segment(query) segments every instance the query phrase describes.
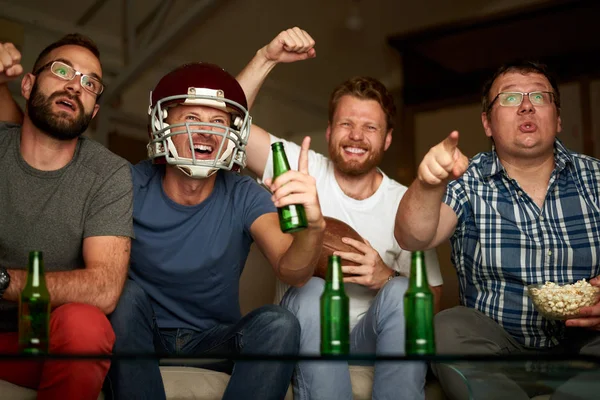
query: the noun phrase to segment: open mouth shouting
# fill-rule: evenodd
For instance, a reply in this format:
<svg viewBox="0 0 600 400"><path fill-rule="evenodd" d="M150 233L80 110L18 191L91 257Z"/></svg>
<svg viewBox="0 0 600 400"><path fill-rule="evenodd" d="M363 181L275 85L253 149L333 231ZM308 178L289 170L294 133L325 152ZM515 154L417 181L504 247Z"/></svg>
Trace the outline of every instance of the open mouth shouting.
<svg viewBox="0 0 600 400"><path fill-rule="evenodd" d="M214 158L213 154L215 150L215 146L206 144L194 144L193 147L194 153L194 157L197 159L212 159Z"/></svg>

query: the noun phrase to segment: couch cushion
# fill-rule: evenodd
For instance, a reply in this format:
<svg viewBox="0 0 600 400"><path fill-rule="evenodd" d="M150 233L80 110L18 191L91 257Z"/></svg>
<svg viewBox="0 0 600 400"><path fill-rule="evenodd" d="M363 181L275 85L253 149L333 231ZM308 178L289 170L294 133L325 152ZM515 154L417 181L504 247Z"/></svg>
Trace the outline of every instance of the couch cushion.
<svg viewBox="0 0 600 400"><path fill-rule="evenodd" d="M194 367L172 366L161 366L161 372L168 400L221 400L229 379L229 375L225 373ZM293 396L291 384L284 400L292 400Z"/></svg>
<svg viewBox="0 0 600 400"><path fill-rule="evenodd" d="M11 399L36 400L36 391L31 389L15 385L6 381L0 380L0 391L2 398Z"/></svg>
<svg viewBox="0 0 600 400"><path fill-rule="evenodd" d="M168 400L220 400L229 380L229 375L225 373L194 367L170 366L161 366L161 372ZM358 400L370 400L371 396L374 368L367 366L350 366L351 380L353 388L353 399ZM22 387L0 380L0 391L2 399L27 400L36 400L36 391ZM438 382L433 379L428 379L425 392L427 400L446 400ZM285 400L293 400L293 393L290 385ZM104 400L102 393L98 400Z"/></svg>
<svg viewBox="0 0 600 400"><path fill-rule="evenodd" d="M3 380L0 380L0 399L23 400L36 400L36 396L37 394L36 390L31 389L20 386L18 386ZM101 393L97 400L104 400L103 394Z"/></svg>
<svg viewBox="0 0 600 400"><path fill-rule="evenodd" d="M161 370L168 400L220 400L229 380L228 374L195 367L162 366ZM374 371L373 366L359 366L353 365L349 367L350 371L354 400L371 400ZM446 400L441 387L435 378L429 377L424 393L427 400ZM293 400L293 395L291 385L284 400Z"/></svg>
<svg viewBox="0 0 600 400"><path fill-rule="evenodd" d="M220 399L227 385L229 379L229 375L224 373L192 367L161 366L161 370L167 398L171 400L204 399Z"/></svg>
<svg viewBox="0 0 600 400"><path fill-rule="evenodd" d="M353 399L358 400L370 400L371 398L374 372L374 368L370 366L358 366L352 365L349 366L351 382L352 382Z"/></svg>

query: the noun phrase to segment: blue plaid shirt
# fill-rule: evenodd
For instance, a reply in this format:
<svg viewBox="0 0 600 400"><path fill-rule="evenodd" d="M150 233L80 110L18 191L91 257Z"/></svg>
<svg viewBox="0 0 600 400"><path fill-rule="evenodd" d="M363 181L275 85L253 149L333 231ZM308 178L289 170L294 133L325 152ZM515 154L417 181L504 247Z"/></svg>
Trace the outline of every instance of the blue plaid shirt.
<svg viewBox="0 0 600 400"><path fill-rule="evenodd" d="M479 310L493 319L525 347L546 348L557 345L564 336L564 323L543 318L535 310L526 292L526 285L551 281L562 284L571 283L584 278L589 279L600 274L600 160L571 152L557 139L555 143L555 168L551 175L547 192L542 209L523 191L517 182L509 177L494 151L479 154L472 159L463 177L449 183L444 202L452 208L458 217L457 227L451 239L453 261L458 273L461 304Z"/></svg>

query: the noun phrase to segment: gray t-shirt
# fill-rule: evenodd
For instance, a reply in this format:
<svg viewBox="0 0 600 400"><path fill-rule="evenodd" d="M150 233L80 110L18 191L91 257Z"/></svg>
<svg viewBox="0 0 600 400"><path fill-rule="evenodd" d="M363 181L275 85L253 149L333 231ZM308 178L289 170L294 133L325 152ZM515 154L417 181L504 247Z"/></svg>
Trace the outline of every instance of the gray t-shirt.
<svg viewBox="0 0 600 400"><path fill-rule="evenodd" d="M30 250L43 251L45 271L62 271L83 268L82 244L84 238L94 236L124 236L133 237L132 218L132 185L130 169L127 161L114 154L100 144L86 138L80 138L73 159L64 167L55 171L40 171L27 164L20 153L20 126L0 122L0 265L12 269L26 269ZM16 317L17 303L0 300L0 331L16 331Z"/></svg>

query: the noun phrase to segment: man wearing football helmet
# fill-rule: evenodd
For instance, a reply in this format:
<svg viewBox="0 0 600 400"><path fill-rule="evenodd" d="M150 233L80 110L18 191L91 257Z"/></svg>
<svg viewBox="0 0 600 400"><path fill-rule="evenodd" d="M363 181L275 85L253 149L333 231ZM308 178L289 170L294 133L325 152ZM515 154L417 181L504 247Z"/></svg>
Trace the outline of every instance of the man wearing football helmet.
<svg viewBox="0 0 600 400"><path fill-rule="evenodd" d="M156 163L165 163L174 165L187 176L195 178L208 178L220 169L239 171L245 166L245 147L248 138L251 119L247 109L245 95L241 87L227 72L215 65L205 63L186 64L162 78L151 96L151 104L149 108L149 124L150 142L148 146L148 156ZM209 124L197 125L198 115L179 118L181 113L189 112L192 108L188 106L201 106L213 109L215 114ZM177 120L178 124L170 125L167 121L170 114L170 121ZM174 107L178 105L183 105L189 107Z"/></svg>
<svg viewBox="0 0 600 400"><path fill-rule="evenodd" d="M131 248L129 277L115 310L110 317L116 338L113 353L167 354L223 356L233 358L237 355L293 355L298 353L300 328L295 316L280 306L264 306L242 317L239 306L239 279L253 240L266 257L280 280L294 286L301 286L312 277L315 262L319 255L325 224L321 213L314 180L308 174L308 150L311 139L305 138L298 161L298 171L289 171L273 181L264 182L272 194L263 189L253 179L230 172L240 170L246 165L245 151L251 120L248 110L255 93L248 100L236 79L215 64L193 63L177 68L162 78L151 93L148 112L149 160L131 167L134 191L133 215L135 236ZM290 383L295 363L242 361L235 364L223 399L282 399ZM141 358L133 361L113 360L105 387L105 395L119 399L165 399L165 393L158 361ZM287 48L288 54L283 63L314 57L314 40L298 27L281 32L271 43ZM282 207L289 204L304 204L309 228L290 235L281 232L275 207ZM3 107L0 116L18 122L22 120L15 107ZM14 102L4 88L0 86L0 103Z"/></svg>
<svg viewBox="0 0 600 400"><path fill-rule="evenodd" d="M232 356L253 354L266 355L293 355L298 353L300 332L298 321L292 313L277 305L264 306L241 317L239 305L239 279L253 240L267 258L279 279L293 286L301 286L312 277L315 262L319 255L325 224L320 208L314 181L308 174L307 156L310 140L306 137L298 160L299 171L290 171L267 184L271 194L249 177L233 173L245 167L245 150L251 122L246 96L235 78L214 64L193 63L175 69L160 80L150 96L148 160L132 167L134 194L134 227L136 237L132 246L129 280L111 319L116 336L114 353L126 352ZM279 399L284 398L291 380L294 363L236 361L223 399ZM120 399L165 399L165 393L157 360L114 361L109 377L112 395ZM289 204L304 204L309 228L291 235L281 233L276 208ZM298 59L307 58L302 49L307 46L304 32L296 28L292 32L284 31L277 37L291 49L298 49Z"/></svg>

